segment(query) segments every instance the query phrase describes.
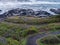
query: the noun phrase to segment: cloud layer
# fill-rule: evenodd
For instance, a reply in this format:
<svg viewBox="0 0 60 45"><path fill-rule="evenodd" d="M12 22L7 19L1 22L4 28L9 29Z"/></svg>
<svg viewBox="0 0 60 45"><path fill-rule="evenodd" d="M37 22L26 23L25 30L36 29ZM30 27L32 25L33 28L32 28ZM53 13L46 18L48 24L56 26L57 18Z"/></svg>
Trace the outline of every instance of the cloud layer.
<svg viewBox="0 0 60 45"><path fill-rule="evenodd" d="M49 1L35 1L35 0L30 0L31 2L18 2L18 1L15 1L15 2L14 1L10 1L10 2L8 1L8 2L2 2L0 1L0 9L4 10L5 11L13 8L19 8L19 7L22 7L23 8L24 7L24 8L26 7L27 8L28 7L28 8L32 8L32 7L34 8L38 8L39 7L40 10L40 7L42 7L43 8L44 7L45 8L45 7L53 7L54 4L54 7L56 8L56 7L60 7L58 5L60 5L60 2L49 2ZM50 4L51 5L45 6L45 4ZM26 6L25 5L29 5L30 7ZM33 7L35 5L37 4L37 6ZM44 4L41 6L41 4ZM21 5L24 5L24 6ZM57 4L55 5L55 4ZM31 6L30 5L31 5ZM56 5L57 5L57 6ZM24 6L25 6L25 7Z"/></svg>
<svg viewBox="0 0 60 45"><path fill-rule="evenodd" d="M42 1L38 1L36 2L0 2L0 5L11 5L22 4L60 4L60 2L48 2Z"/></svg>

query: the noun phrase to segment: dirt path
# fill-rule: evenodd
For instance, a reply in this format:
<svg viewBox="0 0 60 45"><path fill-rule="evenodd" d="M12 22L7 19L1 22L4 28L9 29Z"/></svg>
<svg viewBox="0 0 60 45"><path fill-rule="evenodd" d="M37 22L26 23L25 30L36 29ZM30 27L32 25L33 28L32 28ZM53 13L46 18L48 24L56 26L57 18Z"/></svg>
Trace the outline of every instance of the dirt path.
<svg viewBox="0 0 60 45"><path fill-rule="evenodd" d="M60 34L60 31L55 31L57 32L53 32L47 33L39 34L29 37L27 41L27 45L37 45L36 42L37 39L40 39L47 36L52 35Z"/></svg>

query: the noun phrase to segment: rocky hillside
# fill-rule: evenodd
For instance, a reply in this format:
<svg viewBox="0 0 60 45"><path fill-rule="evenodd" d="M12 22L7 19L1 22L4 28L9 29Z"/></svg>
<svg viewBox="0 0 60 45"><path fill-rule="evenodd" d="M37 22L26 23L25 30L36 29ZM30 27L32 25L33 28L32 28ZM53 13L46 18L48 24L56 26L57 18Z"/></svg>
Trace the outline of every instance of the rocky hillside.
<svg viewBox="0 0 60 45"><path fill-rule="evenodd" d="M13 9L6 12L0 15L0 16L4 15L5 16L12 16L16 15L23 16L34 16L43 17L47 17L52 15L46 11L39 10L38 12L38 10L36 11L32 9L22 9L16 8L18 9Z"/></svg>
<svg viewBox="0 0 60 45"><path fill-rule="evenodd" d="M15 8L17 9L13 9L6 12L2 14L0 14L0 18L8 17L13 16L17 16L15 15L22 16L32 16L35 17L33 16L40 17L48 17L52 16L52 14L46 11L40 10L36 10L36 11L32 9L25 9ZM56 14L60 14L60 9L50 9L50 11Z"/></svg>
<svg viewBox="0 0 60 45"><path fill-rule="evenodd" d="M60 14L60 9L50 9L50 11L54 12L56 14Z"/></svg>

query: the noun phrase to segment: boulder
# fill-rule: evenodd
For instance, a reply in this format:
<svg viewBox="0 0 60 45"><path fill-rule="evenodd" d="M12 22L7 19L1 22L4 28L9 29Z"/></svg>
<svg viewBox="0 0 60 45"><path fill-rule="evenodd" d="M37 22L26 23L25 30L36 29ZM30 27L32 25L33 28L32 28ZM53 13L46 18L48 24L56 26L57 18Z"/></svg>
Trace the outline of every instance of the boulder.
<svg viewBox="0 0 60 45"><path fill-rule="evenodd" d="M60 14L60 9L50 9L50 11L54 12L56 14Z"/></svg>
<svg viewBox="0 0 60 45"><path fill-rule="evenodd" d="M39 15L48 15L46 16L51 15L51 14L46 11L39 10L41 11L36 11L36 13L34 14Z"/></svg>

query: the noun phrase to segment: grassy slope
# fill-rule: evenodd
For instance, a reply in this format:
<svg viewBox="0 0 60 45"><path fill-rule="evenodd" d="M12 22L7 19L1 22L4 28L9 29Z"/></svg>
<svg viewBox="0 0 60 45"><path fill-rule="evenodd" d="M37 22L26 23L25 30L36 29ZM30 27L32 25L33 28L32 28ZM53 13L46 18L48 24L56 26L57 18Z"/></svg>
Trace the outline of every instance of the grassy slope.
<svg viewBox="0 0 60 45"><path fill-rule="evenodd" d="M21 24L31 24L34 25L32 24L36 25L49 23L60 22L60 18L56 17L45 18L41 19L43 18L30 17L20 17L17 16L13 17L9 17L6 19L5 20L5 21L10 22Z"/></svg>
<svg viewBox="0 0 60 45"><path fill-rule="evenodd" d="M26 40L24 39L27 36L31 34L37 33L42 31L43 32L43 31L56 31L57 29L60 29L60 18L58 18L59 16L57 17L46 18L44 19L45 18L41 19L41 18L35 18L35 17L25 17L23 16L23 17L14 16L14 17L8 17L7 19L6 18L4 22L0 22L0 36L8 37L7 38L10 41L10 43L13 43L13 45L14 45L15 42L17 43L16 45L20 45L20 43L19 43L21 39L23 39L23 42L22 43L23 45L25 45L26 42ZM45 26L43 25L43 26L40 26L38 27L38 24L40 25L41 24L45 23L46 24ZM46 23L49 23L49 24L46 24ZM10 40L10 39L13 39L13 40ZM26 26L25 24L27 24ZM31 25L30 27L29 25ZM9 44L12 45L12 44ZM57 22L59 22L57 23ZM35 24L33 25L33 24ZM16 41L14 42L14 41ZM13 22L13 23L12 23ZM16 24L17 23L17 24Z"/></svg>
<svg viewBox="0 0 60 45"><path fill-rule="evenodd" d="M38 45L60 45L60 43L57 43L57 44L56 43L55 44L54 43L53 44L50 44L50 43L48 44L42 43L41 41L47 40L48 42L49 40L51 41L55 39L55 42L58 40L59 41L56 37L53 36L49 36L42 39L39 39L37 40ZM60 35L56 35L60 39ZM51 39L53 39L51 40ZM57 39L57 40L56 39Z"/></svg>

